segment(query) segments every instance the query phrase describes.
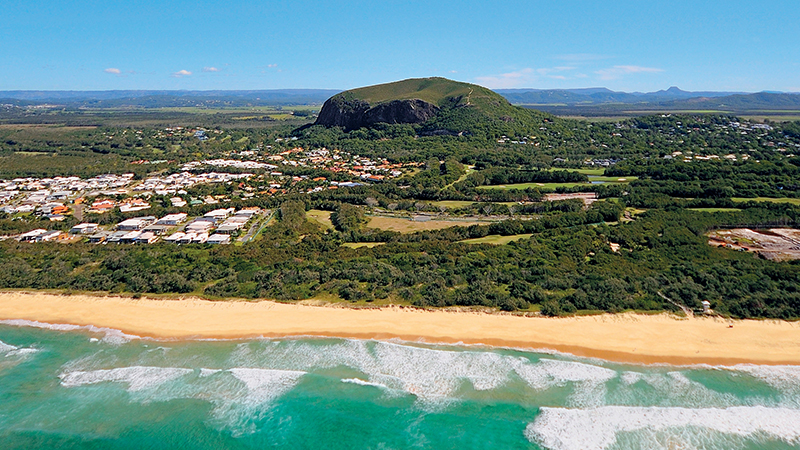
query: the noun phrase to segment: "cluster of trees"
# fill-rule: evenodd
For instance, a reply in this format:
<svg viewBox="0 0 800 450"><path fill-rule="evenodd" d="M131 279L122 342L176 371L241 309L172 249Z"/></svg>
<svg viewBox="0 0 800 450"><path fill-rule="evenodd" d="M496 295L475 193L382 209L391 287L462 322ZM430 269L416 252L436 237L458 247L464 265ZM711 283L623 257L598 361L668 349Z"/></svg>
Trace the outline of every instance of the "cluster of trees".
<svg viewBox="0 0 800 450"><path fill-rule="evenodd" d="M414 234L378 233L363 228L360 208L342 203L333 216L338 230L325 230L305 220L305 205L297 200L281 204L279 222L266 228L262 239L243 247L194 245L106 246L43 244L32 245L8 241L0 243L0 287L23 287L162 293L198 293L218 297L302 299L328 292L349 301L371 301L383 298L423 306L480 305L512 310L534 306L544 313L556 315L582 310L620 311L630 309L655 310L675 308L660 297L659 292L695 308L701 300L709 300L717 311L739 317L800 318L800 264L767 262L750 254L709 247L702 233L719 223L759 223L781 219L797 224L800 211L790 205L766 209L754 203L742 211L712 215L679 209L648 211L633 222L612 226L602 223L618 219L623 208L616 202L599 201L586 211L555 212L536 220L511 220L484 226L460 227ZM531 233L533 237L502 246L459 243L464 239L489 235ZM353 249L341 246L342 241L381 239L386 244L372 248ZM620 252L610 250L610 241L622 245Z"/></svg>

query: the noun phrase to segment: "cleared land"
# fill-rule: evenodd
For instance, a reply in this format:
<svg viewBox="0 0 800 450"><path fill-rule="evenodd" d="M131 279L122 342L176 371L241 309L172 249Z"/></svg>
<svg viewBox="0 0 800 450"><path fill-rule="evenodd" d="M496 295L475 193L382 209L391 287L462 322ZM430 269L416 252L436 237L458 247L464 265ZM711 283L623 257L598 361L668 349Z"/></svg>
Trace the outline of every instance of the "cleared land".
<svg viewBox="0 0 800 450"><path fill-rule="evenodd" d="M738 208L718 208L710 207L708 208L687 208L690 210L700 212L707 212L711 213L718 212L737 212L742 210Z"/></svg>
<svg viewBox="0 0 800 450"><path fill-rule="evenodd" d="M745 228L725 229L716 230L708 234L710 245L723 246L736 250L756 252L768 259L777 260L785 260L800 259L800 230L785 228L778 228L753 230Z"/></svg>
<svg viewBox="0 0 800 450"><path fill-rule="evenodd" d="M363 248L361 247L371 248L386 244L383 242L360 242L356 243L343 243L342 246L344 247L355 248Z"/></svg>
<svg viewBox="0 0 800 450"><path fill-rule="evenodd" d="M522 239L530 238L533 234L519 234L517 235L502 236L500 235L488 235L484 237L480 238L469 239L458 241L462 243L473 244L488 244L503 245L515 241Z"/></svg>
<svg viewBox="0 0 800 450"><path fill-rule="evenodd" d="M330 218L332 212L328 211L317 210L311 209L306 214L307 218L325 227L330 229L334 228Z"/></svg>
<svg viewBox="0 0 800 450"><path fill-rule="evenodd" d="M537 188L541 190L554 190L558 188L589 187L595 184L624 184L639 178L635 176L621 177L611 177L592 175L588 175L589 181L588 183L579 182L555 183L523 183L500 185L479 186L477 189L496 189L503 190L516 189L520 190L532 188Z"/></svg>
<svg viewBox="0 0 800 450"><path fill-rule="evenodd" d="M731 198L732 201L737 202L743 202L752 201L761 202L784 203L789 203L795 205L800 205L800 198L780 198L758 197L753 198Z"/></svg>
<svg viewBox="0 0 800 450"><path fill-rule="evenodd" d="M437 230L457 226L466 226L478 224L485 224L485 222L471 221L441 220L416 221L408 219L391 217L383 217L378 216L371 217L366 227L405 233L409 233L428 230Z"/></svg>

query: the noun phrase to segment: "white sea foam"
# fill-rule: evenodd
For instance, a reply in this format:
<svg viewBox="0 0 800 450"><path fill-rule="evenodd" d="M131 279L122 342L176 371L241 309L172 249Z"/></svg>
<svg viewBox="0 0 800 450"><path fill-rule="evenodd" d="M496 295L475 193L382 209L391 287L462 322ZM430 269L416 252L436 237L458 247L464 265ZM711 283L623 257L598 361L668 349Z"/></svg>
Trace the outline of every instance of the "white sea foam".
<svg viewBox="0 0 800 450"><path fill-rule="evenodd" d="M800 389L800 366L774 366L752 365L738 365L731 368L734 370L746 373L765 382L774 387L781 390L795 390Z"/></svg>
<svg viewBox="0 0 800 450"><path fill-rule="evenodd" d="M7 344L0 340L0 355L5 357L22 356L34 353L38 351L37 349L33 348L22 348Z"/></svg>
<svg viewBox="0 0 800 450"><path fill-rule="evenodd" d="M526 438L550 450L606 450L618 443L619 438L632 433L636 434L637 448L726 448L730 443L718 447L720 439L709 440L708 432L740 438L780 440L790 444L800 444L800 410L781 408L768 408L763 406L695 409L680 408L605 406L589 409L542 408L541 413L525 430Z"/></svg>
<svg viewBox="0 0 800 450"><path fill-rule="evenodd" d="M665 372L658 371L645 373L626 371L619 375L621 383L609 390L605 404L632 406L678 406L694 408L703 407L712 407L721 408L733 406L747 406L752 405L732 394L713 390L696 381L689 379L684 372L675 371Z"/></svg>
<svg viewBox="0 0 800 450"><path fill-rule="evenodd" d="M235 368L228 370L232 375L239 380L244 383L248 390L247 403L256 404L260 404L278 397L290 390L297 384L299 380L306 372L300 371L281 370L250 368Z"/></svg>
<svg viewBox="0 0 800 450"><path fill-rule="evenodd" d="M557 386L563 386L570 382L575 385L573 394L567 400L570 405L582 407L601 405L605 403L606 389L605 383L617 376L617 372L607 368L578 362L542 359L536 364L519 364L514 369L520 377L535 389L542 390Z"/></svg>
<svg viewBox="0 0 800 450"><path fill-rule="evenodd" d="M575 389L569 405L582 406L602 404L605 390L604 383L616 376L615 371L596 365L551 359L543 359L535 363L524 357L479 350L452 350L391 342L352 340L344 340L329 344L282 340L241 343L232 354L232 361L238 365L268 365L274 368L309 371L320 368L347 367L361 371L369 382L385 385L390 391L404 391L414 395L421 401L427 403L449 402L466 382L476 391L493 390L519 377L535 390L543 390L572 383Z"/></svg>
<svg viewBox="0 0 800 450"><path fill-rule="evenodd" d="M192 370L185 368L135 366L110 369L105 369L89 371L80 371L66 372L59 375L62 385L66 387L74 387L105 382L112 382L127 383L129 392L134 392L156 387L192 372Z"/></svg>
<svg viewBox="0 0 800 450"><path fill-rule="evenodd" d="M82 330L94 333L103 334L102 341L112 344L122 344L134 339L142 339L138 336L124 333L119 330L102 327L97 327L93 325L83 326L67 324L53 324L21 319L12 319L10 320L0 320L0 324L6 325L30 327L58 331L73 331Z"/></svg>
<svg viewBox="0 0 800 450"><path fill-rule="evenodd" d="M222 371L219 369L215 369L201 368L199 372L199 375L201 378L210 376L220 372Z"/></svg>
<svg viewBox="0 0 800 450"><path fill-rule="evenodd" d="M356 378L341 379L342 382L347 383L355 384L363 386L369 386L387 389L388 387L382 384L363 380Z"/></svg>

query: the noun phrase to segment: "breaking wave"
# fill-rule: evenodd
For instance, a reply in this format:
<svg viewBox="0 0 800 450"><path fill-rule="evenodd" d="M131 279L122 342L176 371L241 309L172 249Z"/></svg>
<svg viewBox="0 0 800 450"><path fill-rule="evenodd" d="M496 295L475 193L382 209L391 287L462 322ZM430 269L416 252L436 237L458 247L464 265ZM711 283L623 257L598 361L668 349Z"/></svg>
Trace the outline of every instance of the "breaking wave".
<svg viewBox="0 0 800 450"><path fill-rule="evenodd" d="M124 333L119 330L91 325L83 326L67 324L53 324L29 320L19 319L12 319L10 320L0 320L0 324L21 327L28 327L58 331L88 331L94 333L103 334L102 341L111 344L122 344L135 339L142 339L138 336Z"/></svg>
<svg viewBox="0 0 800 450"><path fill-rule="evenodd" d="M192 369L135 366L110 369L105 369L89 371L77 371L59 374L62 386L67 387L73 387L108 382L115 382L127 384L129 393L156 387L192 372Z"/></svg>
<svg viewBox="0 0 800 450"><path fill-rule="evenodd" d="M604 450L618 445L625 448L634 443L634 448L669 449L675 448L690 449L729 449L744 446L746 440L766 441L779 440L791 445L800 443L800 411L786 408L744 407L690 409L684 408L606 406L589 409L542 408L541 413L525 430L526 438L550 450Z"/></svg>

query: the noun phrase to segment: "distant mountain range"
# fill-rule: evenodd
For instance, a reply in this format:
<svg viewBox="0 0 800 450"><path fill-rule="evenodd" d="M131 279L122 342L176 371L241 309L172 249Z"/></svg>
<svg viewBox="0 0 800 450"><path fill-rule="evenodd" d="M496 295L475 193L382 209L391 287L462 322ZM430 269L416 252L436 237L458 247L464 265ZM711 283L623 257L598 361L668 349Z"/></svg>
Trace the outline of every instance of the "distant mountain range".
<svg viewBox="0 0 800 450"><path fill-rule="evenodd" d="M511 103L558 114L601 114L617 112L634 113L638 111L665 110L710 110L737 113L757 111L800 111L800 94L792 93L761 92L757 93L704 91L698 92L683 91L675 86L668 89L646 93L613 91L606 88L558 89L547 90L537 89L499 89L495 91ZM223 107L321 105L328 99L342 91L326 89L282 89L278 90L182 90L54 91L0 91L0 104L12 104L20 106L48 104L62 105L67 108L139 108L184 107L218 108Z"/></svg>
<svg viewBox="0 0 800 450"><path fill-rule="evenodd" d="M701 97L712 98L743 94L748 94L743 92L688 92L673 86L668 89L655 92L645 93L634 92L630 93L614 91L604 88L562 89L547 90L531 89L500 89L495 91L506 97L510 102L517 104L584 104L607 103L635 103L677 100Z"/></svg>
<svg viewBox="0 0 800 450"><path fill-rule="evenodd" d="M282 89L280 90L212 90L208 91L192 90L122 90L98 91L0 91L0 103L11 103L21 105L32 105L46 103L64 105L70 107L116 108L125 107L185 107L189 106L210 107L272 106L295 105L311 105L320 104L341 90L307 89Z"/></svg>

